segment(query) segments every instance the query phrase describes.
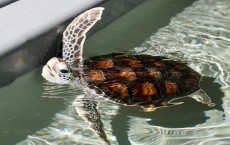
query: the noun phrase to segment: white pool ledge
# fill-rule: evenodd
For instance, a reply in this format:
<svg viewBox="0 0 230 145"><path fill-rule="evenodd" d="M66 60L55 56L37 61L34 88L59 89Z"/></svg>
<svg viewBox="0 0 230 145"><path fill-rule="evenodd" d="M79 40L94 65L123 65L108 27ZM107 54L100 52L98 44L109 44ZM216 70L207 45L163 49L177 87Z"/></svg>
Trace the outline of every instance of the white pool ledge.
<svg viewBox="0 0 230 145"><path fill-rule="evenodd" d="M55 27L56 27L72 17L76 16L76 15L85 10L96 5L104 0L20 0L0 8L0 57L10 52L28 41L33 39L37 37Z"/></svg>

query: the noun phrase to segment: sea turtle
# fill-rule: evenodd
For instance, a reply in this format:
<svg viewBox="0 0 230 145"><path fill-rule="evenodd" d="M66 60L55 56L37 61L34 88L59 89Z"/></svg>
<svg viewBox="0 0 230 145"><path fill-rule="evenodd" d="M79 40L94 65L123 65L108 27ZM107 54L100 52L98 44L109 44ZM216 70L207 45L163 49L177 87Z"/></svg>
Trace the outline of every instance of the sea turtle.
<svg viewBox="0 0 230 145"><path fill-rule="evenodd" d="M104 8L98 7L89 10L76 17L66 29L63 34L63 58L57 58L55 57L49 60L42 70L42 76L47 80L54 83L63 84L67 83L78 82L85 92L86 93L97 94L104 97L121 104L129 106L134 106L138 105L142 107L143 112L153 111L157 108L178 104L171 100L174 100L189 95L195 92L199 92L199 95L192 95L192 97L201 102L209 105L212 104L210 98L200 89L199 84L202 76L189 67L184 63L161 56L141 55L127 55L118 53L92 57L84 61L82 57L83 49L83 45L85 41L86 34L95 23L100 20Z"/></svg>
<svg viewBox="0 0 230 145"><path fill-rule="evenodd" d="M76 17L66 29L63 34L63 58L57 58L55 57L49 60L42 70L42 75L47 81L59 84L65 84L67 83L76 84L83 89L86 95L79 95L73 104L77 112L82 118L88 122L99 138L102 138L106 143L110 144L103 129L103 125L98 111L97 110L97 104L96 100L92 99L91 95L99 95L115 102L129 106L140 106L142 107L141 111L146 112L154 111L157 108L165 107L173 105L181 104L181 102L175 102L176 99L191 95L191 97L201 102L210 106L214 105L209 97L200 89L199 84L201 79L201 75L186 65L185 63L162 56L140 55L129 55L118 53L92 57L84 61L82 57L83 49L83 45L85 41L86 34L95 23L100 20L104 8L98 7L89 10Z"/></svg>

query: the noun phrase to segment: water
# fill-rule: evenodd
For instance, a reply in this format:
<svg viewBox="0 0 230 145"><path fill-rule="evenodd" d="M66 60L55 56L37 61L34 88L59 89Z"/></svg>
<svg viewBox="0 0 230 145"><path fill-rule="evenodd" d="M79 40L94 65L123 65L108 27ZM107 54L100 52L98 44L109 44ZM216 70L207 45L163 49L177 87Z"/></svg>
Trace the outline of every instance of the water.
<svg viewBox="0 0 230 145"><path fill-rule="evenodd" d="M186 145L197 144L230 144L230 120L229 116L230 78L230 51L229 47L230 37L230 4L229 0L201 0L196 2L191 6L187 8L183 12L172 18L169 25L160 29L148 39L140 46L130 50L133 53L164 55L176 59L187 62L189 66L204 76L200 86L212 99L216 106L210 107L197 102L190 98L179 99L185 104L162 109L149 113L143 113L139 112L140 107L130 107L120 106L100 98L89 100L89 106L96 121L96 125L101 126L100 119L104 126L104 131L96 132L92 129L92 120L87 120L86 116L87 112L77 105L85 105L81 98L82 90L72 86L64 86L51 84L43 80L40 75L41 68L38 69L20 78L12 84L2 89L0 93L4 94L4 99L1 98L2 105L6 104L11 105L12 111L7 110L3 119L16 121L15 126L2 128L1 133L7 137L16 132L20 132L20 125L24 124L24 126L31 124L28 130L25 134L29 134L23 142L18 139L18 145L31 144L103 144L108 140L113 144L158 144L162 145L167 144L182 144ZM10 119L7 113L15 113ZM110 52L115 50L110 47L106 51ZM99 139L98 134L107 134ZM20 93L20 98L16 95ZM19 114L23 112L24 116ZM95 111L96 106L99 108ZM93 50L98 52L101 50Z"/></svg>
<svg viewBox="0 0 230 145"><path fill-rule="evenodd" d="M222 92L212 97L222 97L222 106L223 110L215 109L204 111L204 115L209 118L203 123L200 123L190 127L176 128L170 128L152 125L151 128L145 121L141 121L134 117L130 120L133 124L138 122L147 126L145 127L138 127L134 128L130 127L129 133L134 144L144 143L177 144L230 144L230 133L229 129L230 125L229 118L229 105L230 89L229 91L230 82L229 78L230 74L230 44L230 2L226 0L217 1L211 0L200 0L172 19L169 25L161 29L155 34L150 37L150 39L143 43L143 45L135 48L135 52L140 53L163 55L174 58L185 60L188 64L190 66L205 77L210 77L214 78L214 83L218 83ZM214 93L210 86L206 91L207 92ZM144 130L141 133L140 129ZM204 85L209 85L208 83Z"/></svg>

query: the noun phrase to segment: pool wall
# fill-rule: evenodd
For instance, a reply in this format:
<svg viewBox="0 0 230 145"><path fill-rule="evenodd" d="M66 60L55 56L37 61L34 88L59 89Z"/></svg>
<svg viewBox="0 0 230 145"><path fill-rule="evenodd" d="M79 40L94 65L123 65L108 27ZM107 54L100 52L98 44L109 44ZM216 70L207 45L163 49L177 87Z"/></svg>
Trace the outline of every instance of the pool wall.
<svg viewBox="0 0 230 145"><path fill-rule="evenodd" d="M29 71L42 65L49 59L54 56L58 55L58 51L61 47L61 35L68 23L81 12L94 6L102 6L107 8L105 13L103 15L106 21L100 22L92 30L88 35L93 33L102 28L123 14L144 1L145 0L137 0L134 2L130 0L123 1L121 0L114 1L94 0L95 1L87 0L57 0L52 0L48 1L44 0L37 1L23 0L18 1L7 1L1 5L0 14L0 33L1 31L0 40L0 75L3 76L0 80L0 86L6 85L14 81L18 77Z"/></svg>

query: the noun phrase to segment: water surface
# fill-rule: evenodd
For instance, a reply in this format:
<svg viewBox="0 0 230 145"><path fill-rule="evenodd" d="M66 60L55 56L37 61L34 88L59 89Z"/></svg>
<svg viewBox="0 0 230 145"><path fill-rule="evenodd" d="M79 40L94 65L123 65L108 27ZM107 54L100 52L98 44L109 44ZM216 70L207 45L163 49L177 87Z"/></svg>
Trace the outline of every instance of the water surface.
<svg viewBox="0 0 230 145"><path fill-rule="evenodd" d="M130 49L128 53L161 55L187 62L187 64L202 75L201 87L212 99L216 106L214 107L209 107L190 98L184 98L178 101L183 101L185 104L162 109L149 113L143 113L139 112L140 107L130 107L120 106L98 97L96 102L101 119L104 125L104 131L111 144L158 144L162 145L191 144L230 144L230 132L229 103L230 92L229 88L230 84L230 42L230 4L228 0L200 0L195 3L171 19L169 25L160 29L155 33L140 46ZM78 108L72 104L83 92L79 89L73 86L52 84L45 81L40 77L41 68L36 70L20 78L9 86L2 88L1 92L5 97L2 102L9 99L6 94L13 94L15 102L25 105L29 105L22 110L13 103L11 108L17 107L11 111L15 113L15 118L20 124L20 120L16 118L18 113L22 111L25 115L22 122L27 118L25 125L29 122L40 122L45 115L53 114L51 118L36 128L30 127L35 131L31 131L25 140L18 143L19 145L30 144L104 144L103 140L99 139L86 120L81 116L77 114ZM101 41L96 44L96 47L102 43L107 43L103 47L107 46L108 50L100 51L104 48L85 52L85 56L89 56L92 54L114 52L126 49L124 48L116 49L119 44L108 47L109 41L105 42ZM96 41L97 33L88 40L86 45L87 49L92 48L90 42ZM18 94L34 94L32 97L16 98ZM1 131L8 136L14 131L9 132L9 127ZM34 110L34 116L26 116L26 111ZM36 106L39 102L35 101L43 101L40 106ZM17 85L23 87L16 90ZM106 29L112 28L116 29L111 25ZM32 99L26 104L26 99ZM130 47L133 42L128 42ZM11 120L7 116L2 117ZM120 37L119 40L127 39ZM12 130L18 127L13 126ZM51 106L53 100L55 103ZM6 102L2 104L11 104ZM46 101L48 106L44 105ZM120 19L125 19L125 16ZM31 93L26 92L31 90ZM111 42L115 43L112 39Z"/></svg>

